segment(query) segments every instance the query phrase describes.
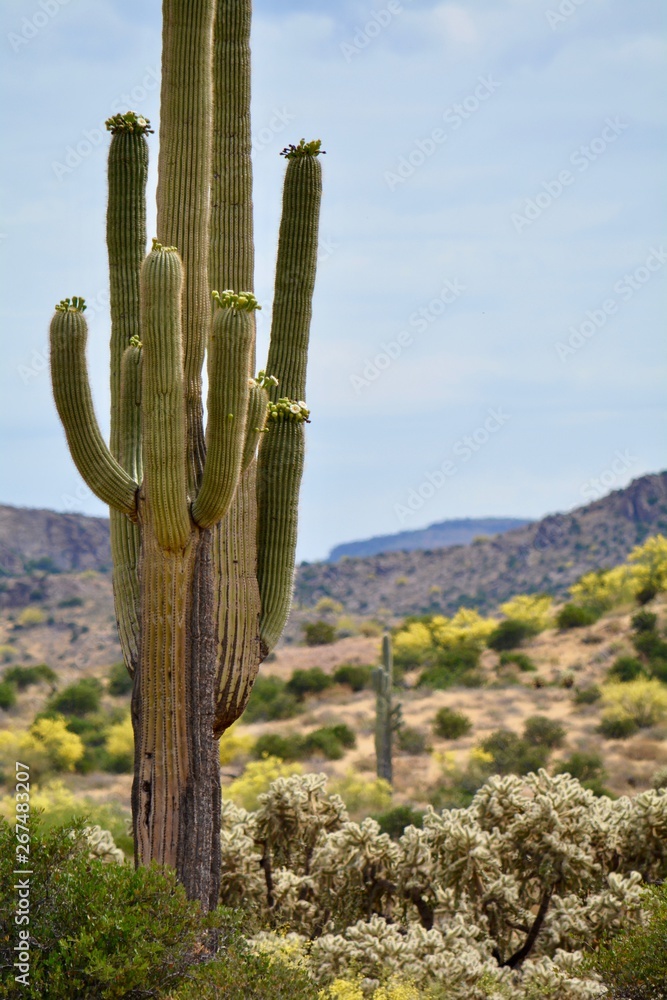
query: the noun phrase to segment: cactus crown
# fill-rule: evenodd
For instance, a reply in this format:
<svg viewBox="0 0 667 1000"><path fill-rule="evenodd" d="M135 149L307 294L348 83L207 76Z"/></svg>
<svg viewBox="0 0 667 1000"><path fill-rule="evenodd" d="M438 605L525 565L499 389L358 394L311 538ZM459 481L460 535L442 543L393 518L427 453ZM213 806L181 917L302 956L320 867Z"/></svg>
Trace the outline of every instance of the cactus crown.
<svg viewBox="0 0 667 1000"><path fill-rule="evenodd" d="M243 311L250 312L261 309L253 293L246 291L237 293L232 290L225 290L221 293L214 291L212 293L214 300L220 308L229 308L238 311Z"/></svg>
<svg viewBox="0 0 667 1000"><path fill-rule="evenodd" d="M174 246L163 246L157 239L153 237L152 242L151 252L178 253L178 248Z"/></svg>
<svg viewBox="0 0 667 1000"><path fill-rule="evenodd" d="M116 114L105 121L106 128L113 134L125 133L145 135L154 131L150 126L149 120L133 111L129 111L123 114Z"/></svg>
<svg viewBox="0 0 667 1000"><path fill-rule="evenodd" d="M69 298L62 300L55 306L55 311L60 312L73 312L84 313L86 306L84 298L73 296L71 299Z"/></svg>
<svg viewBox="0 0 667 1000"><path fill-rule="evenodd" d="M316 156L327 153L319 147L321 147L321 139L314 140L307 142L302 138L297 145L290 144L281 151L281 155L288 159L294 159L309 156Z"/></svg>
<svg viewBox="0 0 667 1000"><path fill-rule="evenodd" d="M271 387L276 387L279 385L279 381L274 375L267 375L264 370L260 370L255 378L248 379L250 388L257 387L268 389Z"/></svg>

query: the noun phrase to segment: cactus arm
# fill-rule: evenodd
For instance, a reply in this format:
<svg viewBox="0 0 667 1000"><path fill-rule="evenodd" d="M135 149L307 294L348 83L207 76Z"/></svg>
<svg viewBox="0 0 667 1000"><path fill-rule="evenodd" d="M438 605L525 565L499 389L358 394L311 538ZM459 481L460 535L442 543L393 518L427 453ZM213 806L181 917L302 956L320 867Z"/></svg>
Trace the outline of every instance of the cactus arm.
<svg viewBox="0 0 667 1000"><path fill-rule="evenodd" d="M52 386L57 410L64 428L71 454L77 468L87 485L96 496L111 507L131 517L136 518L136 493L138 486L113 457L102 437L94 411L85 358L87 327L82 310L86 307L82 300L75 299L72 306L67 299L57 307L50 328Z"/></svg>
<svg viewBox="0 0 667 1000"><path fill-rule="evenodd" d="M266 389L261 385L255 383L249 387L248 407L246 423L246 435L244 445L242 461L242 472L246 471L256 455L258 445L262 434L265 430L268 414L269 397Z"/></svg>
<svg viewBox="0 0 667 1000"><path fill-rule="evenodd" d="M212 100L211 71L214 0L163 0L163 45L157 200L157 236L161 243L178 247L184 265L183 316L184 388L186 413L188 490L194 497L205 458L202 397L202 368L211 315L210 290L208 275Z"/></svg>
<svg viewBox="0 0 667 1000"><path fill-rule="evenodd" d="M133 111L107 119L106 126L112 135L108 159L108 198L106 228L110 278L111 335L110 342L110 387L111 393L110 451L137 483L142 480L141 464L139 407L140 383L140 350L128 347L131 340L140 336L140 307L139 294L141 265L146 251L146 187L148 168L148 146L145 135L151 131L149 122ZM139 588L138 570L140 535L138 525L112 509L110 513L110 539L112 556L114 602L123 657L131 676L137 667L139 655Z"/></svg>
<svg viewBox="0 0 667 1000"><path fill-rule="evenodd" d="M386 633L382 640L381 665L373 670L373 683L376 693L376 721L375 740L377 775L391 783L393 779L393 734L400 724L400 706L392 707L393 675L393 657L391 637Z"/></svg>
<svg viewBox="0 0 667 1000"><path fill-rule="evenodd" d="M319 143L307 144L302 143L288 155L276 270L276 283L267 371L278 378L279 386L269 390L273 403L280 398L301 401L305 395L307 354L317 258L318 228L321 193L321 167L318 159ZM290 609L297 535L298 497L304 462L304 437L302 421L289 419L269 421L269 431L261 441L258 460L258 579L262 606L261 639L267 651L273 648L281 635Z"/></svg>
<svg viewBox="0 0 667 1000"><path fill-rule="evenodd" d="M181 324L181 300L183 280L182 263L174 247L164 247L155 240L153 249L143 263L141 275L142 331L143 342L141 403L143 432L144 489L158 543L167 550L178 550L185 546L191 531L187 497L186 466L186 431Z"/></svg>
<svg viewBox="0 0 667 1000"><path fill-rule="evenodd" d="M192 510L193 518L200 527L207 528L218 522L226 514L234 495L241 472L248 406L251 355L254 341L253 310L243 306L255 304L251 292L232 297L230 302L218 295L219 306L214 319L208 354L209 389L208 398L207 451L201 488Z"/></svg>

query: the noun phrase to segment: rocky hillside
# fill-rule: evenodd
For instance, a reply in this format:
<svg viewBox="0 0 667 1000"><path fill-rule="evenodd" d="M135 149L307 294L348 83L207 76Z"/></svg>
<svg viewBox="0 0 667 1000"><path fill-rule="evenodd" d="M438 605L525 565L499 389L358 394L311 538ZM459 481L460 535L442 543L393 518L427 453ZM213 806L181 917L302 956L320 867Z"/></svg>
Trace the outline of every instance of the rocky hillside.
<svg viewBox="0 0 667 1000"><path fill-rule="evenodd" d="M389 552L366 558L344 559L337 563L304 564L298 569L295 593L297 615L316 604L321 597L331 597L344 605L348 613L371 616L386 608L395 616L431 612L451 612L461 605L472 606L487 612L515 594L546 591L554 595L563 595L568 587L585 572L622 563L632 548L654 533L667 533L667 472L643 477L600 500L567 513L550 515L542 520L489 539L433 551Z"/></svg>
<svg viewBox="0 0 667 1000"><path fill-rule="evenodd" d="M468 544L480 536L494 536L532 523L526 519L512 518L465 518L435 523L423 529L401 532L342 544L332 548L327 561L335 562L344 557L366 557L390 551L409 551L442 548L455 545Z"/></svg>
<svg viewBox="0 0 667 1000"><path fill-rule="evenodd" d="M109 541L109 523L107 519L60 513L44 510L0 506L0 575L20 575L33 569L44 569L50 572L65 572L91 570L102 571L109 568L111 561Z"/></svg>

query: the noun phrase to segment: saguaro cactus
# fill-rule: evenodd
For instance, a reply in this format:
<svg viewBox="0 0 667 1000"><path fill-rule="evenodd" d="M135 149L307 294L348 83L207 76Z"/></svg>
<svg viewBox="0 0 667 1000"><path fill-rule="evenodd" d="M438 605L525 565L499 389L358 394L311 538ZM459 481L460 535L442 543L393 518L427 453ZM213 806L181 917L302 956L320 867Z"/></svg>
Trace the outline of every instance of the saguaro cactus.
<svg viewBox="0 0 667 1000"><path fill-rule="evenodd" d="M92 491L110 506L114 593L122 652L133 680L132 715L135 737L135 770L132 799L136 862L174 865L190 896L213 908L219 887L220 795L217 738L242 713L259 666L279 638L289 610L295 555L298 495L303 467L306 363L316 263L321 180L320 140L288 146L269 356L266 369L255 378L255 313L251 186L249 0L164 0L157 236L147 257L145 211L149 122L136 112L116 115L106 123L111 132L107 226L111 295L111 438L107 448L95 419L85 362L86 325L82 298L64 299L57 307L51 325L52 382L55 400L75 465ZM207 426L203 424L202 369L206 354L208 370Z"/></svg>
<svg viewBox="0 0 667 1000"><path fill-rule="evenodd" d="M393 654L390 634L385 634L382 639L381 664L374 669L372 675L373 685L376 692L376 717L375 740L377 776L393 783L393 737L401 722L401 705L393 705Z"/></svg>

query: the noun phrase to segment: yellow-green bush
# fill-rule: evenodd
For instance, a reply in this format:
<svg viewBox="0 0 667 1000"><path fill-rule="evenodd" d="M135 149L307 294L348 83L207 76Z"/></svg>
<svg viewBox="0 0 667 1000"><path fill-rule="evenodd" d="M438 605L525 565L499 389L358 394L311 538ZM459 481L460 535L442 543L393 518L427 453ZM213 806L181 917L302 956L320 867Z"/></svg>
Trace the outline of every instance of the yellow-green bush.
<svg viewBox="0 0 667 1000"><path fill-rule="evenodd" d="M259 802L259 796L267 791L272 782L279 778L304 773L301 765L295 762L287 763L275 756L268 756L261 760L248 763L242 774L223 790L223 796L228 799L248 810L256 809Z"/></svg>
<svg viewBox="0 0 667 1000"><path fill-rule="evenodd" d="M32 627L41 624L46 620L46 616L40 608L36 607L27 607L18 615L17 624L25 628Z"/></svg>
<svg viewBox="0 0 667 1000"><path fill-rule="evenodd" d="M219 749L220 761L221 765L229 765L250 754L254 746L255 742L254 738L249 734L239 734L238 729L239 723L235 722L230 728L226 730L220 740Z"/></svg>
<svg viewBox="0 0 667 1000"><path fill-rule="evenodd" d="M110 769L115 771L128 772L132 770L134 757L134 737L131 718L128 714L123 720L110 726L107 731L105 743L105 748L109 758Z"/></svg>
<svg viewBox="0 0 667 1000"><path fill-rule="evenodd" d="M526 624L536 633L544 630L552 625L553 617L551 613L553 598L548 595L517 595L510 600L500 605L500 611L508 618Z"/></svg>
<svg viewBox="0 0 667 1000"><path fill-rule="evenodd" d="M657 593L667 589L667 538L661 534L648 539L643 545L635 547L628 557L628 561L633 564L632 573L637 591Z"/></svg>
<svg viewBox="0 0 667 1000"><path fill-rule="evenodd" d="M0 767L6 771L8 767L13 768L15 760L19 759L30 765L32 778L38 778L50 772L72 772L85 753L84 744L78 735L69 731L63 718L40 718L27 731L6 730L0 731Z"/></svg>
<svg viewBox="0 0 667 1000"><path fill-rule="evenodd" d="M634 598L637 587L632 569L625 564L606 571L593 572L586 574L568 589L574 601L579 605L590 607L603 611L631 602Z"/></svg>
<svg viewBox="0 0 667 1000"><path fill-rule="evenodd" d="M380 812L388 808L392 799L392 787L386 780L378 778L372 779L364 779L353 771L349 771L344 777L330 782L330 792L340 796L352 816L366 816L372 813Z"/></svg>
<svg viewBox="0 0 667 1000"><path fill-rule="evenodd" d="M607 706L602 718L611 719L631 719L639 728L649 727L667 719L667 687L656 679L639 678L633 681L608 683L602 686L601 691L603 704Z"/></svg>

